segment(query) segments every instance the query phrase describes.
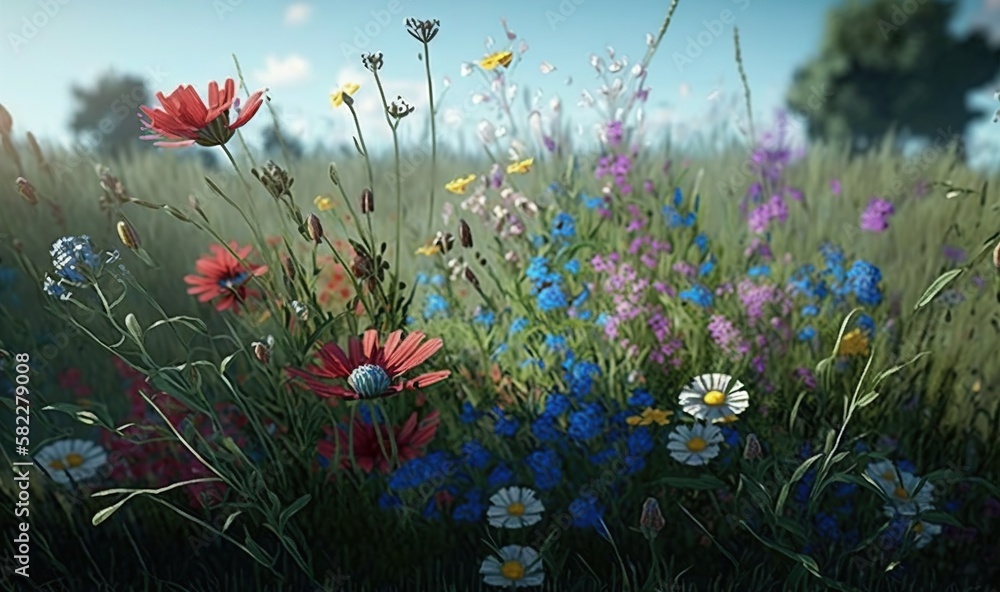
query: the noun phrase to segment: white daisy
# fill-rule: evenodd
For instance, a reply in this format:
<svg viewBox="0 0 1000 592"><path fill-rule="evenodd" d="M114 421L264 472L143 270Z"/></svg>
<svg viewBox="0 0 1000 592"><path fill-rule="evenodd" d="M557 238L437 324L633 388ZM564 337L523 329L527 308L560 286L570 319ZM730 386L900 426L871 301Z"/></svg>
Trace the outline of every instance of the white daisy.
<svg viewBox="0 0 1000 592"><path fill-rule="evenodd" d="M679 462L692 466L703 466L720 453L719 443L723 442L724 438L720 429L715 426L696 423L692 426L678 426L668 437L668 448L672 457Z"/></svg>
<svg viewBox="0 0 1000 592"><path fill-rule="evenodd" d="M928 482L923 485L918 492L917 488L921 479L915 475L906 471L898 470L893 463L886 461L879 461L868 465L866 472L879 486L891 501L892 506L898 513L912 516L922 512L933 510L933 485Z"/></svg>
<svg viewBox="0 0 1000 592"><path fill-rule="evenodd" d="M741 382L728 375L716 373L699 375L687 386L682 390L679 396L679 402L685 412L698 419L710 421L714 423L731 419L745 411L749 406L749 396Z"/></svg>
<svg viewBox="0 0 1000 592"><path fill-rule="evenodd" d="M107 462L107 454L103 448L91 442L77 439L59 441L42 448L34 457L35 462L55 481L61 484L67 484L83 481L97 474L98 469Z"/></svg>
<svg viewBox="0 0 1000 592"><path fill-rule="evenodd" d="M542 585L544 578L543 566L538 552L531 548L515 545L509 545L499 549L499 557L491 556L483 561L480 572L484 577L484 582L488 585L499 587L529 587Z"/></svg>
<svg viewBox="0 0 1000 592"><path fill-rule="evenodd" d="M544 507L541 501L536 498L535 492L530 489L518 487L509 487L499 491L490 498L491 506L487 513L490 525L495 527L510 528L520 528L532 525L540 521Z"/></svg>
<svg viewBox="0 0 1000 592"><path fill-rule="evenodd" d="M927 546L935 536L939 535L942 531L941 525L929 523L921 520L914 520L908 515L901 513L895 506L888 505L883 508L883 512L887 517L892 518L900 517L909 522L910 535L914 537L914 544L917 549L921 549Z"/></svg>
<svg viewBox="0 0 1000 592"><path fill-rule="evenodd" d="M875 482L879 488L886 492L887 495L894 490L899 479L897 468L893 462L883 460L868 464L865 470L865 474Z"/></svg>

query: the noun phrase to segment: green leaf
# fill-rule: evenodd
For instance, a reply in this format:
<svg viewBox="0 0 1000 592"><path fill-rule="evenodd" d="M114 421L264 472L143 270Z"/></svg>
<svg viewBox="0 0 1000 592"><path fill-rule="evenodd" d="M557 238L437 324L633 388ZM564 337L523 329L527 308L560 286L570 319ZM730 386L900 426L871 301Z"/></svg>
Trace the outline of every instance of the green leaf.
<svg viewBox="0 0 1000 592"><path fill-rule="evenodd" d="M237 351L223 359L222 363L220 365L220 375L224 376L228 367L232 362L237 355L239 355L240 351Z"/></svg>
<svg viewBox="0 0 1000 592"><path fill-rule="evenodd" d="M228 516L224 523L222 528L222 532L226 532L233 522L243 511L236 511Z"/></svg>
<svg viewBox="0 0 1000 592"><path fill-rule="evenodd" d="M880 395L877 391L870 391L863 396L857 401L856 406L858 408L863 408L869 405L875 401Z"/></svg>
<svg viewBox="0 0 1000 592"><path fill-rule="evenodd" d="M785 504L791 487L803 477L812 464L824 456L821 452L809 458L796 468L791 477L781 488L775 507L775 516L781 516Z"/></svg>
<svg viewBox="0 0 1000 592"><path fill-rule="evenodd" d="M305 494L283 510L279 516L278 523L279 530L283 532L285 526L290 518L295 514L303 509L311 500L311 494Z"/></svg>
<svg viewBox="0 0 1000 592"><path fill-rule="evenodd" d="M143 340L143 332L134 314L132 313L128 313L125 318L125 325L137 343L141 345Z"/></svg>
<svg viewBox="0 0 1000 592"><path fill-rule="evenodd" d="M965 271L961 268L948 271L938 277L924 293L915 305L914 310L917 310L926 306L957 277Z"/></svg>
<svg viewBox="0 0 1000 592"><path fill-rule="evenodd" d="M789 418L789 430L790 432L794 430L794 425L802 402L807 394L807 391L802 391L798 396L791 410Z"/></svg>

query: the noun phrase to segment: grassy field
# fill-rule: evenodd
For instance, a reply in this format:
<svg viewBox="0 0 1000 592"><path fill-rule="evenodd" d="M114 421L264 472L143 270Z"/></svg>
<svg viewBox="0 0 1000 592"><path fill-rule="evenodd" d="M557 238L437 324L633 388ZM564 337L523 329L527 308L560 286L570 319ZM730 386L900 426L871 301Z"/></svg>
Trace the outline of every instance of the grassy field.
<svg viewBox="0 0 1000 592"><path fill-rule="evenodd" d="M500 554L498 577L516 586L543 572L543 590L994 590L1000 574L1000 366L1000 282L990 257L1000 222L997 182L967 168L943 145L907 158L886 147L853 156L836 147L813 145L794 160L767 141L710 155L605 142L604 154L522 154L518 163L402 146L402 167L389 157L285 160L275 170L232 138L233 163L211 170L170 150L115 160L31 146L7 134L0 164L0 349L5 355L4 426L30 401L30 447L37 463L29 483L31 580L10 576L15 590L480 590L484 557ZM336 383L360 401L321 398L325 388L301 379L319 344L344 347L368 328L385 344L395 329L442 340L422 369L451 371L447 379L385 398L389 359L350 360L350 380ZM198 258L228 240L255 247L229 274L257 292L223 311L190 295L184 277L212 269ZM539 520L515 529L487 525L488 500L498 489L529 487L544 505ZM105 457L67 481L41 450L66 438L94 443ZM712 390L684 402L693 378L711 372L736 377L748 392L749 404L726 392L725 415L713 420ZM69 273L67 259L87 272L64 300L43 291L44 277ZM887 228L877 231L864 213L875 197L892 202ZM49 251L61 237L85 235L94 247L55 257ZM0 501L13 507L25 499L16 480L0 481ZM537 550L539 566L502 556L509 544ZM19 446L6 430L0 441L5 459L15 463ZM758 233L763 203L785 207ZM927 291L944 272L962 268L945 290ZM5 574L22 564L5 542ZM627 172L605 174L613 158L628 160ZM372 188L374 213L361 213L365 187ZM257 277L240 276L250 262L269 266ZM443 249L431 249L437 232L453 234ZM285 193L265 188L286 173ZM478 176L462 189L453 182L470 174Z"/></svg>

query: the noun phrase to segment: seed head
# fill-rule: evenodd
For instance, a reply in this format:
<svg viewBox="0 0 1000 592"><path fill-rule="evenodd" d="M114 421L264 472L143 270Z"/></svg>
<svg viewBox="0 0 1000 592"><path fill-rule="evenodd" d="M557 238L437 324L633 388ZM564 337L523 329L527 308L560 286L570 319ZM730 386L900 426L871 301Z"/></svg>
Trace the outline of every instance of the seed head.
<svg viewBox="0 0 1000 592"><path fill-rule="evenodd" d="M374 213L374 198L372 190L370 188L366 188L362 191L361 198L361 208L362 214L369 214Z"/></svg>
<svg viewBox="0 0 1000 592"><path fill-rule="evenodd" d="M424 44L428 43L436 37L440 29L440 21L436 19L432 20L420 20L412 17L407 19L405 23L408 33L417 40Z"/></svg>
<svg viewBox="0 0 1000 592"><path fill-rule="evenodd" d="M375 53L366 53L362 55L362 62L364 67L373 73L379 71L383 65L383 55L380 51Z"/></svg>
<svg viewBox="0 0 1000 592"><path fill-rule="evenodd" d="M22 198L32 205L36 205L38 202L37 192L31 183L23 177L18 177L16 180L16 185L18 192Z"/></svg>
<svg viewBox="0 0 1000 592"><path fill-rule="evenodd" d="M140 244L140 241L137 233L133 226L126 220L120 220L117 224L117 233L122 243L127 247L134 250L138 248Z"/></svg>
<svg viewBox="0 0 1000 592"><path fill-rule="evenodd" d="M460 219L459 232L459 236L461 244L464 248L473 248L473 240L471 228L464 219Z"/></svg>
<svg viewBox="0 0 1000 592"><path fill-rule="evenodd" d="M314 214L310 214L307 219L307 227L309 236L316 244L320 244L322 242L323 234L323 229L319 218Z"/></svg>
<svg viewBox="0 0 1000 592"><path fill-rule="evenodd" d="M415 108L399 95L396 100L389 104L387 111L390 117L398 120L407 116L413 112Z"/></svg>
<svg viewBox="0 0 1000 592"><path fill-rule="evenodd" d="M262 171L255 169L250 170L254 176L267 190L276 200L282 196L289 196L294 180L286 171L273 161L267 161L264 166Z"/></svg>

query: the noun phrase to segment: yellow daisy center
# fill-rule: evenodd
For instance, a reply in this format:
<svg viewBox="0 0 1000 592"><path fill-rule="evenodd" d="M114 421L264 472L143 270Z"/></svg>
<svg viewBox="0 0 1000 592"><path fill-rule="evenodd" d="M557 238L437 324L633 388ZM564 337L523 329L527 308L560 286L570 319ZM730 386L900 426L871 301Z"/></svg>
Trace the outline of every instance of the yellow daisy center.
<svg viewBox="0 0 1000 592"><path fill-rule="evenodd" d="M525 506L519 502L515 502L510 504L507 508L508 513L513 516L523 516L526 510Z"/></svg>
<svg viewBox="0 0 1000 592"><path fill-rule="evenodd" d="M61 471L66 469L66 468L62 461L58 460L54 460L49 463L49 467L54 470Z"/></svg>
<svg viewBox="0 0 1000 592"><path fill-rule="evenodd" d="M897 487L893 493L894 497L904 500L909 500L910 496L908 492L905 488L900 486L901 487Z"/></svg>
<svg viewBox="0 0 1000 592"><path fill-rule="evenodd" d="M912 528L912 531L919 534L923 531L923 524L918 522L918 523L914 524Z"/></svg>
<svg viewBox="0 0 1000 592"><path fill-rule="evenodd" d="M891 470L886 470L881 476L882 478L887 481L894 481L896 477L896 476L895 472Z"/></svg>
<svg viewBox="0 0 1000 592"><path fill-rule="evenodd" d="M703 451L707 448L708 444L703 438L699 437L693 437L688 441L686 445L689 451L697 453Z"/></svg>
<svg viewBox="0 0 1000 592"><path fill-rule="evenodd" d="M500 571L504 578L511 580L520 580L524 578L525 572L524 566L518 561L511 560L513 561L508 561L503 564Z"/></svg>
<svg viewBox="0 0 1000 592"><path fill-rule="evenodd" d="M713 390L705 394L703 398L703 402L707 405L712 406L719 406L723 405L726 401L726 397L724 393L717 390Z"/></svg>

